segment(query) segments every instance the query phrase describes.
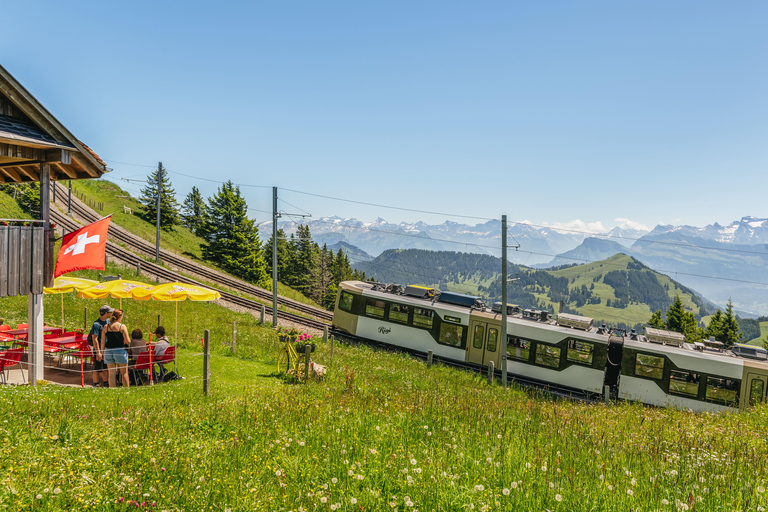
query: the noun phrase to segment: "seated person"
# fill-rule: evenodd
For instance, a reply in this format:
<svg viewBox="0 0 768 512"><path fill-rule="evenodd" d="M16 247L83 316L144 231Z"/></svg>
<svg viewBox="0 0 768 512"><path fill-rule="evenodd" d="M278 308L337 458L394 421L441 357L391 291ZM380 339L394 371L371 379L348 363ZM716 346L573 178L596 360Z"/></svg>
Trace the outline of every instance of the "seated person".
<svg viewBox="0 0 768 512"><path fill-rule="evenodd" d="M164 354L166 350L170 347L169 341L165 334L165 328L159 325L153 333L158 336L155 346L154 357L158 358Z"/></svg>
<svg viewBox="0 0 768 512"><path fill-rule="evenodd" d="M139 329L134 329L131 334L130 355L133 360L137 359L139 354L147 351L147 346L146 342L143 338L143 332Z"/></svg>

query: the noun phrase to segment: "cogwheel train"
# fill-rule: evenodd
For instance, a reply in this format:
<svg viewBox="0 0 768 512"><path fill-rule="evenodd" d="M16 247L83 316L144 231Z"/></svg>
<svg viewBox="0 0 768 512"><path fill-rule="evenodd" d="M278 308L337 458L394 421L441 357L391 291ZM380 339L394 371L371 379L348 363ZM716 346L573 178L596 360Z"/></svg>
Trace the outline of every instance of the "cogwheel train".
<svg viewBox="0 0 768 512"><path fill-rule="evenodd" d="M592 318L562 313L553 318L545 311L522 309L508 304L507 326L508 346L506 355L501 354L501 303L489 308L477 297L421 287L347 281L340 283L332 322L336 329L357 337L425 354L430 350L439 358L485 366L493 362L496 369L506 364L509 375L540 383L593 394L610 393L613 397L664 407L672 407L700 412L734 411L765 401L768 388L768 352L760 348L743 346L726 351L719 342L687 343L681 334L647 327L645 334L614 335L604 327L594 328Z"/></svg>

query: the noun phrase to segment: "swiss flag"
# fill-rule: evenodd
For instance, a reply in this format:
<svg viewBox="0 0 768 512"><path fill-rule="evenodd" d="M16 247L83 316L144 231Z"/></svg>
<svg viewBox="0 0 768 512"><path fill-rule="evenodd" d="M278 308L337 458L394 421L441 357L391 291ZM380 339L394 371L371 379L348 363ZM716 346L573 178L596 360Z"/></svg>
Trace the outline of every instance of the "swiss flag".
<svg viewBox="0 0 768 512"><path fill-rule="evenodd" d="M54 278L73 271L85 269L104 269L107 234L111 215L96 222L79 229L64 236L62 245L57 258Z"/></svg>

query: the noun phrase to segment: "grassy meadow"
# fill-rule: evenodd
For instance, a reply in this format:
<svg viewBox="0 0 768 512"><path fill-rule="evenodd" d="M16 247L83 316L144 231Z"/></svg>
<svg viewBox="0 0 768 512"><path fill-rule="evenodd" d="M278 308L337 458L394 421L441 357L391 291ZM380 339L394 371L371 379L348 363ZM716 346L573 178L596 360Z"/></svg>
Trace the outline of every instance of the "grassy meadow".
<svg viewBox="0 0 768 512"><path fill-rule="evenodd" d="M743 414L703 415L624 404L612 405L562 402L513 387L487 386L482 375L436 366L429 369L421 362L399 354L336 344L331 367L330 346L317 339L316 362L330 366L325 380L302 385L276 374L275 360L280 345L271 329L259 327L252 315L232 313L211 303L179 303L181 380L150 387L124 389L64 388L53 385L1 387L0 510L211 510L316 511L591 510L759 510L767 506L768 406ZM174 304L123 300L128 327L154 327L158 311L171 331ZM202 395L202 361L199 338L205 328L212 329L211 395ZM84 303L94 312L102 302L65 297L65 322L82 326ZM0 315L12 324L26 317L26 298L0 299ZM60 323L59 296L46 297L46 321ZM238 322L237 355L227 348L233 319Z"/></svg>

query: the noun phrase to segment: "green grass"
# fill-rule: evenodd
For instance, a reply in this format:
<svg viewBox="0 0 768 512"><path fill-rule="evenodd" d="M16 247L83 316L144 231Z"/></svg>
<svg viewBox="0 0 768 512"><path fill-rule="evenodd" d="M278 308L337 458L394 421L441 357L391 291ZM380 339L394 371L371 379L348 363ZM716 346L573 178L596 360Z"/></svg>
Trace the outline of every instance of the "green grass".
<svg viewBox="0 0 768 512"><path fill-rule="evenodd" d="M766 339L766 336L768 336L768 322L760 322L760 336L755 339L747 341L746 343L752 345L762 346L762 340Z"/></svg>
<svg viewBox="0 0 768 512"><path fill-rule="evenodd" d="M187 379L151 387L111 389L0 387L3 420L0 424L0 505L9 510L131 510L145 506L159 510L334 510L364 511L385 510L679 510L676 500L702 510L753 510L767 506L765 468L768 463L768 406L742 414L702 415L623 404L612 406L557 401L517 389L486 385L482 375L436 366L428 370L423 363L401 355L337 344L326 380L308 385L290 384L275 373L275 356L279 346L273 331L259 327L254 319L204 303L179 303L181 332L180 373ZM123 301L127 326L153 326L159 310L167 327L174 305ZM211 396L203 396L199 336L204 328L212 328ZM65 296L65 314L69 323L81 325L84 303L93 311L104 301L87 301ZM25 319L25 298L0 298L2 312L15 321ZM330 366L330 346L318 340L314 360ZM227 346L233 318L238 321L238 353L234 357ZM46 321L54 321L59 314L57 297L46 297Z"/></svg>
<svg viewBox="0 0 768 512"><path fill-rule="evenodd" d="M3 192L0 192L0 219L28 219L32 217L27 214L19 207L17 202L13 198L13 197Z"/></svg>
<svg viewBox="0 0 768 512"><path fill-rule="evenodd" d="M140 217L141 207L139 202L133 197L117 197L131 195L114 183L104 180L79 180L73 182L73 192L86 195L86 205L89 200L93 203L103 203L103 209L93 209L104 216L112 214L112 222L147 240L155 241L156 235L156 226L154 222L145 221ZM171 231L161 230L160 243L162 248L174 253L198 260L202 259L202 252L200 247L201 239L182 226L177 226ZM132 214L124 213L123 205L132 209ZM67 203L59 201L59 205Z"/></svg>

